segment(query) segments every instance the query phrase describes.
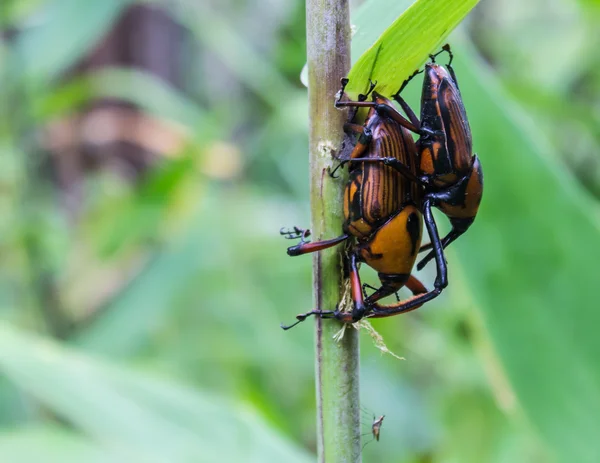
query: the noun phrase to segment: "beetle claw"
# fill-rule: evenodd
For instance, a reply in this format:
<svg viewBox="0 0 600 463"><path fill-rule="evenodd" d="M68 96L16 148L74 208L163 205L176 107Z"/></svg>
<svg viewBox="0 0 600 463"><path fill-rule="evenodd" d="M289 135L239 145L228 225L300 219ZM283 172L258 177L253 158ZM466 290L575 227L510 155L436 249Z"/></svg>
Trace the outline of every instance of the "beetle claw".
<svg viewBox="0 0 600 463"><path fill-rule="evenodd" d="M337 176L334 174L348 162L346 161L340 161L340 163L333 169L334 170L329 172L329 176L334 179L339 178L339 175Z"/></svg>
<svg viewBox="0 0 600 463"><path fill-rule="evenodd" d="M296 239L301 238L301 244L306 242L305 238L309 237L311 233L310 229L302 229L298 227L294 226L293 229L285 229L283 226L280 230L280 235L284 236L285 239Z"/></svg>
<svg viewBox="0 0 600 463"><path fill-rule="evenodd" d="M342 78L340 82L341 82L341 86L340 90L336 93L334 107L339 108L338 104L341 100L343 95L346 87L349 82L349 78Z"/></svg>

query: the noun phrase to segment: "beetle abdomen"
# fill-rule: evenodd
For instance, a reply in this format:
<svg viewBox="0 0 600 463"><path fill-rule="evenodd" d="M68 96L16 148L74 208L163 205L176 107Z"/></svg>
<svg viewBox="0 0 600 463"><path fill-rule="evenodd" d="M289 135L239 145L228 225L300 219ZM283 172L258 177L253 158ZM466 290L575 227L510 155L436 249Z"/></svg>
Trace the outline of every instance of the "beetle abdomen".
<svg viewBox="0 0 600 463"><path fill-rule="evenodd" d="M480 163L477 156L473 156L469 175L463 178L463 180L454 187L457 191L452 195L453 201L440 201L438 207L444 214L450 218L475 218L481 201L483 189L483 175Z"/></svg>
<svg viewBox="0 0 600 463"><path fill-rule="evenodd" d="M422 217L420 211L414 204L405 205L403 209L391 218L376 231L369 242L360 248L361 258L371 267L383 274L410 274L417 256L422 236Z"/></svg>

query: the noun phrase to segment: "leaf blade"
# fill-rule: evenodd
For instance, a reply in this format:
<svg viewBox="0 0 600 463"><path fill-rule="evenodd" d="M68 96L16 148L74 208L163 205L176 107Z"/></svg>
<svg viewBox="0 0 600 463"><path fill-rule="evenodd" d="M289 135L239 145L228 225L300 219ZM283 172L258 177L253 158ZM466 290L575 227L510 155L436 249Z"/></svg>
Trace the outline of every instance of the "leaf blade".
<svg viewBox="0 0 600 463"><path fill-rule="evenodd" d="M348 77L350 81L346 89L351 94L363 92L367 89L369 79L377 83L377 91L385 95L395 92L406 78L425 61L428 54L440 46L449 33L462 21L473 7L477 4L479 0L454 0L450 1L428 0L417 0L398 18L383 33L375 43L363 53L353 66ZM365 42L372 35L368 35L353 43L353 48L361 50L369 46ZM357 18L358 31L369 10L365 8ZM383 11L384 2L378 2L377 9Z"/></svg>

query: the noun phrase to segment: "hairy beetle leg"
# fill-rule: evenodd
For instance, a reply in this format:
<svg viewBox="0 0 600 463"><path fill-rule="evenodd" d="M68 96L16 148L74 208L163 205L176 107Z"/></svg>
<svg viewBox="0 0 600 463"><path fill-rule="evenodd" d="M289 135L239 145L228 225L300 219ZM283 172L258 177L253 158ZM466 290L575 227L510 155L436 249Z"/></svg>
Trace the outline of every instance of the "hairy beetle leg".
<svg viewBox="0 0 600 463"><path fill-rule="evenodd" d="M403 82L396 94L392 95L392 98L396 99L395 98L395 97L400 95L400 94L415 76L425 71L417 69Z"/></svg>
<svg viewBox="0 0 600 463"><path fill-rule="evenodd" d="M379 288L377 288L367 283L363 283L362 286L363 296L364 298L368 298L368 295L366 291L367 288L372 290L375 291Z"/></svg>
<svg viewBox="0 0 600 463"><path fill-rule="evenodd" d="M365 283L362 284L363 293L363 297L366 299L368 299L369 295L368 297L366 290L367 288L376 291L379 289L369 284ZM398 293L399 292L394 292L397 302L400 302L401 299Z"/></svg>

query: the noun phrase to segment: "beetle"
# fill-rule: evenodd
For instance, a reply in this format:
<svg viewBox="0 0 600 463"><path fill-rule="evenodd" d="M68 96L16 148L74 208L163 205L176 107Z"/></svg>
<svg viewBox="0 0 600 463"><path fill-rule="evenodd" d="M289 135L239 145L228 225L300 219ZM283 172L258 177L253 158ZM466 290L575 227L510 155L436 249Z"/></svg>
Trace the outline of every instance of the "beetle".
<svg viewBox="0 0 600 463"><path fill-rule="evenodd" d="M431 211L431 206L438 207L449 219L453 229L441 240L441 247L433 241L429 244L421 247L420 252L433 248L416 266L419 271L435 256L436 261L443 257L443 250L451 243L464 234L474 221L481 201L483 190L483 174L481 164L477 156L473 155L471 131L454 71L451 65L453 57L450 47L447 43L436 55L430 55L433 62L426 64L421 99L421 116L420 121L401 95L402 91L418 71L406 80L392 98L397 101L408 117L408 120L398 112L388 110L388 116L404 127L420 135L417 142L418 178L399 160L394 158L385 158L365 160L353 158L352 162L380 162L393 167L408 178L422 185L424 192L422 207L425 221L429 228L437 230ZM434 63L436 56L445 51L451 57L446 67ZM362 106L370 106L366 101Z"/></svg>
<svg viewBox="0 0 600 463"><path fill-rule="evenodd" d="M431 56L433 62L426 65L421 100L421 113L420 128L422 133L417 143L420 166L420 172L425 176L426 194L423 208L426 215L427 203L438 208L449 218L452 228L442 241L442 248L446 247L467 231L474 221L481 202L483 191L483 172L479 158L473 154L471 131L454 70L452 66L453 54L447 43L438 54ZM400 95L402 87L393 97L401 106L414 125L418 123L415 114ZM435 57L444 51L449 54L449 61L446 67L436 64ZM435 248L416 266L420 271L435 254ZM433 247L429 245L420 250L425 250Z"/></svg>
<svg viewBox="0 0 600 463"><path fill-rule="evenodd" d="M416 309L426 302L438 296L447 285L446 266L444 258L436 259L438 272L433 291L428 291L411 273L420 248L422 233L422 216L421 211L422 187L414 181L409 180L397 169L376 161L383 159L393 159L407 171L413 179L417 179L417 148L410 132L390 116L398 113L391 101L374 91L371 83L372 102L365 101L367 95L359 97L359 101L342 100L347 79L343 79L336 107L370 107L365 123L361 125L350 123L345 124L344 130L360 134L350 156L349 180L344 193L344 212L343 235L326 241L306 242L310 232L296 227L292 230L280 230L289 239L300 238L300 243L287 249L288 255L294 256L322 250L339 244L351 238L353 242L349 249L346 264L351 283L352 297L354 305L351 313L315 310L297 316L298 323L282 328L288 329L312 315L335 319L352 324L365 316L376 318L386 317ZM364 262L378 272L381 287L368 297L363 296L358 267L358 262ZM404 286L408 287L415 295L404 301L389 305L381 305L377 301L396 292ZM432 242L441 247L437 231L427 226Z"/></svg>

